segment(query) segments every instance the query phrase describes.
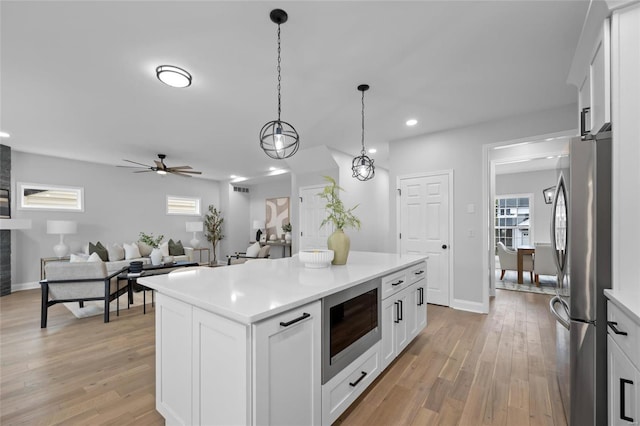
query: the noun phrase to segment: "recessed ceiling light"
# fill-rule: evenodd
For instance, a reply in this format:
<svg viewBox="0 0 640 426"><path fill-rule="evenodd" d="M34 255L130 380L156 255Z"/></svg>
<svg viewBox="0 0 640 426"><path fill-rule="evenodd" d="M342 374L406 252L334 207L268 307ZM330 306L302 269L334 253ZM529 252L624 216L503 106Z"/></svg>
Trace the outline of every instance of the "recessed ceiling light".
<svg viewBox="0 0 640 426"><path fill-rule="evenodd" d="M410 119L406 121L406 125L409 126L414 126L419 122L415 119Z"/></svg>
<svg viewBox="0 0 640 426"><path fill-rule="evenodd" d="M232 174L231 176L230 174L230 178L233 179L237 178L237 175Z"/></svg>
<svg viewBox="0 0 640 426"><path fill-rule="evenodd" d="M4 138L8 138L11 136L7 133L2 131L0 131L0 137Z"/></svg>
<svg viewBox="0 0 640 426"><path fill-rule="evenodd" d="M270 172L271 171L274 171L279 170L275 167L269 167Z"/></svg>
<svg viewBox="0 0 640 426"><path fill-rule="evenodd" d="M191 85L192 77L187 71L178 67L169 65L161 65L156 68L156 74L158 79L164 83L168 85L173 87L182 88L187 87Z"/></svg>
<svg viewBox="0 0 640 426"><path fill-rule="evenodd" d="M377 152L377 149L373 148L371 148L367 151L372 154L373 154Z"/></svg>

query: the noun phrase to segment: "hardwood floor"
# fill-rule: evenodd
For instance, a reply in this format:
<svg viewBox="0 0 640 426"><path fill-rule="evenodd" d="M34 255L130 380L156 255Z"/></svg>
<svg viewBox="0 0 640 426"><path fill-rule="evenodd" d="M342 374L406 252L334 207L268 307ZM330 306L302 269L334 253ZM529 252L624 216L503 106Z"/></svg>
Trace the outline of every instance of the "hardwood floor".
<svg viewBox="0 0 640 426"><path fill-rule="evenodd" d="M390 425L395 424L438 425L566 425L555 379L555 327L546 307L550 296L499 290L488 315L473 314L432 305L428 306L428 327L336 423L346 425ZM49 309L49 328L39 329L39 289L14 293L0 299L0 424L75 424L162 425L165 421L155 410L155 328L153 311L143 316L141 305L124 312L105 325L99 316L78 320L63 306L57 305Z"/></svg>

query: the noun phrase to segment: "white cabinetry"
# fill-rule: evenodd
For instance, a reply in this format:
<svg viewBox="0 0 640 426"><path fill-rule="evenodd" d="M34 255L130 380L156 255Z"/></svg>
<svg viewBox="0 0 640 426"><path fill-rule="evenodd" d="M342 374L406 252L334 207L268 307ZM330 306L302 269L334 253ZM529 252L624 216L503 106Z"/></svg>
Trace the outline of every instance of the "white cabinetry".
<svg viewBox="0 0 640 426"><path fill-rule="evenodd" d="M307 425L320 424L321 418L321 312L320 301L300 308L292 310L254 325L254 342L255 412L258 424L282 425L286 424Z"/></svg>
<svg viewBox="0 0 640 426"><path fill-rule="evenodd" d="M608 371L609 425L637 425L640 421L640 324L636 323L617 306L609 300L607 317L608 327L607 347L608 359Z"/></svg>
<svg viewBox="0 0 640 426"><path fill-rule="evenodd" d="M425 299L426 275L426 264L422 263L405 273L402 278L403 282L399 283L401 278L395 274L382 281L382 293L383 297L382 304L382 358L383 368L387 367L426 325L427 321L427 316Z"/></svg>
<svg viewBox="0 0 640 426"><path fill-rule="evenodd" d="M320 348L320 301L311 303L249 326L231 320L158 293L156 313L156 379L157 409L165 418L167 424L197 425L300 424L319 424L321 415Z"/></svg>
<svg viewBox="0 0 640 426"><path fill-rule="evenodd" d="M612 134L612 266L612 289L632 293L640 300L640 287L638 283L638 260L640 256L640 226L638 226L638 213L640 209L640 166L640 89L640 4L636 4L614 12L612 16L612 66L612 113L613 117Z"/></svg>

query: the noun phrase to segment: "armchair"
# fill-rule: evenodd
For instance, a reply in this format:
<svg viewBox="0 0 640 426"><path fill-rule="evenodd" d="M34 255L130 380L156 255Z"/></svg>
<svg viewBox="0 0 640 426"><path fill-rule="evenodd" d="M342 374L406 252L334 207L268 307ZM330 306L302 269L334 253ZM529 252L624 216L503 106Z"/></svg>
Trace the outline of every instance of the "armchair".
<svg viewBox="0 0 640 426"><path fill-rule="evenodd" d="M127 285L119 289L117 276L128 269L127 267L108 274L105 262L80 262L76 263L58 262L47 263L45 269L47 279L40 281L42 293L41 308L41 328L47 328L47 321L48 307L58 303L77 302L83 307L84 301L97 300L104 300L104 323L109 322L109 303L128 291Z"/></svg>
<svg viewBox="0 0 640 426"><path fill-rule="evenodd" d="M246 253L238 252L231 256L227 256L228 260L227 266L228 265L241 264L246 262L247 260L263 258L268 258L271 246L267 245L261 247L256 256L247 256Z"/></svg>
<svg viewBox="0 0 640 426"><path fill-rule="evenodd" d="M535 279L536 285L539 285L539 275L557 276L557 271L555 263L553 259L553 254L551 244L547 243L535 243L534 266Z"/></svg>
<svg viewBox="0 0 640 426"><path fill-rule="evenodd" d="M497 242L498 255L501 269L501 273L500 280L504 279L505 271L508 270L513 270L517 271L517 251L509 249L501 242ZM523 271L527 271L531 273L530 274L531 282L533 282L533 260L531 255L525 255L523 259Z"/></svg>

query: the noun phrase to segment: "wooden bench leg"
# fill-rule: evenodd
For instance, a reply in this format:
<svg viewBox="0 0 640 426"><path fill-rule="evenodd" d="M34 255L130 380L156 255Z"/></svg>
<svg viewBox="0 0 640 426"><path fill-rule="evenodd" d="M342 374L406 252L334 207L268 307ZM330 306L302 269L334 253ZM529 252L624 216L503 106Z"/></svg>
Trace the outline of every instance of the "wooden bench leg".
<svg viewBox="0 0 640 426"><path fill-rule="evenodd" d="M506 270L504 269L502 269L501 276L500 275L500 279L501 281L504 277Z"/></svg>
<svg viewBox="0 0 640 426"><path fill-rule="evenodd" d="M48 302L48 285L45 281L45 283L41 283L42 298L41 305L41 328L47 328Z"/></svg>

